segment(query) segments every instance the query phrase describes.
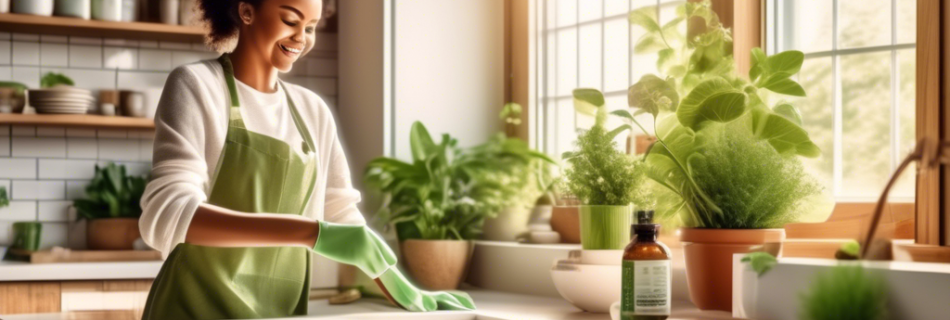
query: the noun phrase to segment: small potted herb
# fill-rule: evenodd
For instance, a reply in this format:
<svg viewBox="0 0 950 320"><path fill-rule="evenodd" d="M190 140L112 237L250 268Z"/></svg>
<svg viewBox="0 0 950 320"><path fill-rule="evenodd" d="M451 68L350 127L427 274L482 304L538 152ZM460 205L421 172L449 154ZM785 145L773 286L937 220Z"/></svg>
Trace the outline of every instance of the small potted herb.
<svg viewBox="0 0 950 320"><path fill-rule="evenodd" d="M504 206L494 181L484 181L486 166L471 157L463 157L455 139L444 134L440 143L436 144L422 123L416 121L411 128L410 139L412 154L412 162L386 157L376 158L368 164L365 177L367 185L381 193L382 203L375 219L386 228L394 228L401 245L401 251L410 274L421 286L431 290L446 290L455 289L463 279L473 247L471 241L480 235L485 218L493 217Z"/></svg>
<svg viewBox="0 0 950 320"><path fill-rule="evenodd" d="M577 137L577 151L564 153L563 158L570 165L565 174L568 188L583 204L579 207L581 239L582 247L587 250L622 250L630 240L630 228L633 217L632 203L643 204L638 192L644 181L643 162L618 150L614 138L630 127L625 126L609 131L605 128L607 115L604 97L599 91L592 89L576 89L574 93L575 107L578 111L587 110L595 110L595 125Z"/></svg>
<svg viewBox="0 0 950 320"><path fill-rule="evenodd" d="M723 27L708 1L686 3L679 9L677 18L662 26L657 23L654 7L630 12L630 23L647 30L634 49L641 53L657 52L659 75L646 75L628 89L628 103L636 112L621 110L612 113L647 132L634 116L640 114L653 116L657 140L646 153L647 175L656 185L657 214L678 220L683 227L680 234L685 247L687 275L692 301L701 309L732 310L732 256L770 242L780 243L784 238L783 224L796 221L801 214L804 200L820 193L821 187L804 170L799 157L818 157L820 151L803 128L801 114L788 102L769 103L768 94L805 96L804 89L792 79L802 66L803 54L794 50L767 56L761 49L752 49L749 78L736 76L732 52L731 31ZM688 36L676 32L687 21Z"/></svg>
<svg viewBox="0 0 950 320"><path fill-rule="evenodd" d="M110 163L104 167L95 166L95 176L86 187L86 199L80 199L74 200L74 206L78 214L78 219L87 219L87 245L90 250L132 250L134 241L140 237L138 220L142 212L140 203L147 181L147 177L131 176L127 175L125 166Z"/></svg>

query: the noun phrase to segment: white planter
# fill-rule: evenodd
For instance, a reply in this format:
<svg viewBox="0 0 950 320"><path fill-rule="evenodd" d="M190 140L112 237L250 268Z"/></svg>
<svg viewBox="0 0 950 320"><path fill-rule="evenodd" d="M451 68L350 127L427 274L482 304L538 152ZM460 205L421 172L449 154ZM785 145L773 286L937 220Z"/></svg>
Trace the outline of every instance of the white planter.
<svg viewBox="0 0 950 320"><path fill-rule="evenodd" d="M527 227L531 212L528 209L520 207L509 207L501 210L495 218L487 219L483 226L483 239L494 241L516 241L518 235L527 231Z"/></svg>
<svg viewBox="0 0 950 320"><path fill-rule="evenodd" d="M8 13L10 10L10 1L8 0L0 0L0 13Z"/></svg>
<svg viewBox="0 0 950 320"><path fill-rule="evenodd" d="M13 0L11 9L13 13L27 14L45 16L52 16L54 9L54 0Z"/></svg>

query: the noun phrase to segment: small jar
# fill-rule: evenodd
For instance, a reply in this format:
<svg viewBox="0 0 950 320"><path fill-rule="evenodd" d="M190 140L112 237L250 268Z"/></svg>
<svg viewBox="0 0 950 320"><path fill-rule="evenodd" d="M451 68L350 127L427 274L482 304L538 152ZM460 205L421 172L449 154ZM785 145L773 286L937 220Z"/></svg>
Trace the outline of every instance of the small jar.
<svg viewBox="0 0 950 320"><path fill-rule="evenodd" d="M637 211L637 223L631 226L632 241L624 250L622 265L622 287L620 320L660 320L667 319L671 312L671 256L669 248L656 239L661 226L652 223L653 211Z"/></svg>

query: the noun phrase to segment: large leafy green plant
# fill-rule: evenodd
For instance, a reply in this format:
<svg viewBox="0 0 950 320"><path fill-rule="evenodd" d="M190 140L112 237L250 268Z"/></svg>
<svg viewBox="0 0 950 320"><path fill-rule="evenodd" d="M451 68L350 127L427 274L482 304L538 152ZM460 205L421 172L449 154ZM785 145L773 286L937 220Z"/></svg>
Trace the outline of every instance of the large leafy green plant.
<svg viewBox="0 0 950 320"><path fill-rule="evenodd" d="M566 152L563 157L570 165L565 174L568 189L586 205L628 205L632 203L643 205L643 199L639 191L644 179L641 161L617 150L614 138L621 133L631 128L628 124L609 131L605 128L607 116L604 97L599 91L592 89L574 89L575 108L582 113L594 113L596 122L591 129L578 135L576 144L578 149L574 152Z"/></svg>
<svg viewBox="0 0 950 320"><path fill-rule="evenodd" d="M498 133L485 143L462 151L460 158L466 165L467 174L487 191L494 193L503 207L514 207L531 208L546 189L552 184L556 162L546 155L530 148L527 143L518 138L507 137L504 133Z"/></svg>
<svg viewBox="0 0 950 320"><path fill-rule="evenodd" d="M796 219L802 199L821 190L804 171L798 156L817 157L821 152L801 126L801 115L792 104L781 101L769 107L768 92L793 96L805 96L805 91L792 78L801 68L804 56L799 51L788 51L767 57L761 49L752 49L749 80L736 76L733 62L731 33L719 21L708 1L687 3L679 7L675 19L661 26L657 21L654 7L630 12L630 22L647 31L634 47L639 54L656 53L659 75L647 74L628 89L628 104L635 112L620 110L611 113L648 132L635 117L642 114L652 115L657 141L646 154L647 176L661 186L656 193L658 214L679 217L686 226L704 228L773 228Z"/></svg>
<svg viewBox="0 0 950 320"><path fill-rule="evenodd" d="M147 178L143 176L131 176L127 175L125 166L110 163L104 167L95 166L95 175L86 188L86 199L80 199L74 200L74 205L80 218L87 219L118 218L139 218L142 212L140 205L140 201L147 183Z"/></svg>
<svg viewBox="0 0 950 320"><path fill-rule="evenodd" d="M504 207L520 203L519 192L532 180L521 180L534 160L541 159L547 162L549 158L528 148L522 141L498 136L488 143L466 151L456 146L456 140L444 134L440 143L436 144L423 124L417 121L411 128L410 139L412 154L412 162L405 162L394 158L380 157L370 162L366 170L366 184L382 192L383 200L375 219L386 226L395 226L399 240L416 239L438 240L445 239L466 240L475 238L480 234L484 219L493 217Z"/></svg>

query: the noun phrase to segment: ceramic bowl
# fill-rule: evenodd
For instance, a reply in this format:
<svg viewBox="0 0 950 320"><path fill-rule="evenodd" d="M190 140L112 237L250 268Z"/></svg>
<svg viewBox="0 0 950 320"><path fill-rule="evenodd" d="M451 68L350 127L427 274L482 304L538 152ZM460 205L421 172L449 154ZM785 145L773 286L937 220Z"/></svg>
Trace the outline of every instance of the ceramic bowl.
<svg viewBox="0 0 950 320"><path fill-rule="evenodd" d="M608 313L612 304L620 299L622 278L620 265L590 265L573 263L569 260L558 260L553 266L551 272L552 279L558 292L563 298L584 311L595 313Z"/></svg>
<svg viewBox="0 0 950 320"><path fill-rule="evenodd" d="M572 262L587 265L614 265L618 266L622 265L623 250L573 250L569 252L569 258Z"/></svg>

